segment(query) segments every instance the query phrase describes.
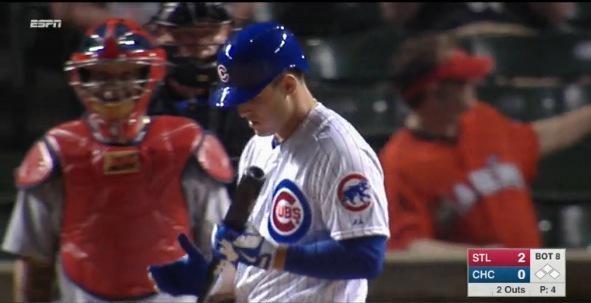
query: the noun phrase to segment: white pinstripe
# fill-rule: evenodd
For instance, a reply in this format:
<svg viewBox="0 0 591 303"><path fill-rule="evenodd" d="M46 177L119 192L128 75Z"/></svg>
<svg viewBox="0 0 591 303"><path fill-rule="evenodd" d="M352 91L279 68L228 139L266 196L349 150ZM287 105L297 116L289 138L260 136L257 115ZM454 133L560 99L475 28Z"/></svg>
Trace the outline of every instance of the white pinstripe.
<svg viewBox="0 0 591 303"><path fill-rule="evenodd" d="M318 104L289 139L273 149L271 136L252 138L243 152L239 166L239 173L251 165L257 165L265 171L267 179L248 222L269 240L276 243L282 239L273 239L268 228L268 222L273 202L273 192L281 180L288 179L294 182L304 195L310 207L311 219L310 226L302 237L294 243L304 244L332 238L338 240L368 235L389 235L386 201L383 183L383 173L376 155L351 124L330 109ZM240 265L236 276L237 302L304 302L365 301L367 293L367 280L326 280L272 270L266 271L257 268ZM370 186L369 194L373 203L366 210L355 212L346 209L337 198L337 190L340 180L352 173L358 173L366 177ZM362 221L362 224L353 224L354 220Z"/></svg>

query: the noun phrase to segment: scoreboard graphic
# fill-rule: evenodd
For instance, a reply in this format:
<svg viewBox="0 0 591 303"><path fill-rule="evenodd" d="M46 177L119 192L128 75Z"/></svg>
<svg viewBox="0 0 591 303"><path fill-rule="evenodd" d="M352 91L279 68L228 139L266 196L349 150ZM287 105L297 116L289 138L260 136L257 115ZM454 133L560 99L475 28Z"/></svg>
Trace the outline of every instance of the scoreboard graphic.
<svg viewBox="0 0 591 303"><path fill-rule="evenodd" d="M566 249L468 249L467 258L467 267L468 297L566 297L566 273L565 269Z"/></svg>

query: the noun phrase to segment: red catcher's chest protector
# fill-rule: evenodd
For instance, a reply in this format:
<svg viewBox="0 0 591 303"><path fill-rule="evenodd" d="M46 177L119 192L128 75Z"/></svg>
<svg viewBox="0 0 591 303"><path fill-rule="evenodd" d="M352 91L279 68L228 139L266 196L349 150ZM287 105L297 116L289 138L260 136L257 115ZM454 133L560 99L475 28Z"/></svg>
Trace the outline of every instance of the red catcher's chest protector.
<svg viewBox="0 0 591 303"><path fill-rule="evenodd" d="M66 275L76 284L90 293L103 299L118 300L144 297L154 293L154 289L147 276L147 265L165 263L185 255L177 243L176 236L181 233L189 234L190 224L188 209L182 190L181 175L202 135L202 131L199 126L183 118L171 117L158 117L152 121L144 138L138 145L116 146L103 144L95 140L87 126L81 120L66 124L49 132L48 138L58 153L65 184L65 200L61 236L60 255Z"/></svg>

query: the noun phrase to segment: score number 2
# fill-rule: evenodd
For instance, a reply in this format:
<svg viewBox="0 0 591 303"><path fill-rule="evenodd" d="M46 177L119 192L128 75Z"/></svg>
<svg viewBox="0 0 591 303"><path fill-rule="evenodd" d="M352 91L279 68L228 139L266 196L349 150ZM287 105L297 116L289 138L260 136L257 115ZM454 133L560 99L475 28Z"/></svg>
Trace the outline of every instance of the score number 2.
<svg viewBox="0 0 591 303"><path fill-rule="evenodd" d="M525 257L525 253L521 252L522 253L518 253L518 263L526 263ZM517 274L518 275L518 279L521 280L525 279L525 276L526 274L524 270L519 270Z"/></svg>

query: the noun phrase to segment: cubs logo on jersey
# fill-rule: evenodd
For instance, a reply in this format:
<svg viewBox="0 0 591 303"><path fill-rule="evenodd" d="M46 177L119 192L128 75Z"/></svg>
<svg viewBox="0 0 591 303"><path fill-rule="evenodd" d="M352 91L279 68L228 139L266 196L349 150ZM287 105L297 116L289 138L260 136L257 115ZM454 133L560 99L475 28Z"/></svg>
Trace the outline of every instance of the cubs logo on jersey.
<svg viewBox="0 0 591 303"><path fill-rule="evenodd" d="M281 243L292 243L297 241L305 235L311 224L311 213L308 201L296 184L287 179L283 179L277 186L274 191L271 209L268 222L269 233L276 242Z"/></svg>
<svg viewBox="0 0 591 303"><path fill-rule="evenodd" d="M337 190L338 199L345 208L354 212L359 212L368 208L371 204L371 200L369 183L366 177L358 173L354 173L346 176L340 181Z"/></svg>

